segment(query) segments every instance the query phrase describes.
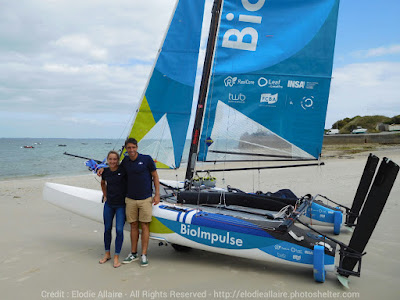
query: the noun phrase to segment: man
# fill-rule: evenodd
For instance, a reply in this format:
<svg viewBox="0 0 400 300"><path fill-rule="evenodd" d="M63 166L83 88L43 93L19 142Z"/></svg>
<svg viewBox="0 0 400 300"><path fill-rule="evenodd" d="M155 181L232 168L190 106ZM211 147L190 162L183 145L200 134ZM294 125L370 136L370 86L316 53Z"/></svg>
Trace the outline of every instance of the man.
<svg viewBox="0 0 400 300"><path fill-rule="evenodd" d="M125 199L126 207L126 217L127 221L131 226L131 253L124 259L123 263L130 263L138 259L137 249L139 236L139 221L142 229L141 236L142 251L141 260L141 266L148 266L147 251L150 234L149 225L152 219L152 203L157 204L160 202L160 190L159 179L155 164L152 158L148 155L144 155L137 152L138 148L137 141L132 138L128 138L125 142L125 148L129 156L125 157L120 165L125 169L127 176L127 194ZM152 185L154 181L155 195L152 199Z"/></svg>

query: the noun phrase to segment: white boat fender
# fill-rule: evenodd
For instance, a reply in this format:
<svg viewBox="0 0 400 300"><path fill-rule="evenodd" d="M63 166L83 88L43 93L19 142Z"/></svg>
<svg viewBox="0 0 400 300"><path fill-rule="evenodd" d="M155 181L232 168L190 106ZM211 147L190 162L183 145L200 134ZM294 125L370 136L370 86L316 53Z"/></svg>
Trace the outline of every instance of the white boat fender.
<svg viewBox="0 0 400 300"><path fill-rule="evenodd" d="M302 236L298 237L293 231L290 231L288 232L291 237L297 241L299 241L299 242L303 240L304 240L304 236Z"/></svg>

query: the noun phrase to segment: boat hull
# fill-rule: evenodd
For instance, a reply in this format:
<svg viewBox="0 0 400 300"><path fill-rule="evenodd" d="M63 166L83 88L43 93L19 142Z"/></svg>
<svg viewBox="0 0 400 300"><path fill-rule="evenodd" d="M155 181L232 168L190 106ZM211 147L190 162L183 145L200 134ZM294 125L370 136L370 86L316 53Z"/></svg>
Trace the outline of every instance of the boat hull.
<svg viewBox="0 0 400 300"><path fill-rule="evenodd" d="M231 216L206 212L193 208L163 202L153 206L153 219L150 225L150 237L157 240L212 252L264 261L296 265L308 268L313 268L313 249L303 245L295 239L303 240L305 235L300 231L290 230L292 237L280 238L281 234L270 231L250 220L244 220ZM43 198L50 203L86 218L103 223L103 213L102 192L100 191L46 182L43 193ZM334 250L329 254L324 254L325 270L334 271ZM125 229L129 231L129 224L125 223Z"/></svg>

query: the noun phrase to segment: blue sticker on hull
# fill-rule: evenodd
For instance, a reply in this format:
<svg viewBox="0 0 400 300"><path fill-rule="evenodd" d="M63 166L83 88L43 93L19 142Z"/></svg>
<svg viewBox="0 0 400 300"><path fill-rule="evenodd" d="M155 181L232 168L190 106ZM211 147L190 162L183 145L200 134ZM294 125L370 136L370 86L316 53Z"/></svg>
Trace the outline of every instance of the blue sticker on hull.
<svg viewBox="0 0 400 300"><path fill-rule="evenodd" d="M334 224L334 214L336 210L331 209L327 207L314 202L313 202L311 206L307 210L305 215L309 218L312 219L323 222L328 223Z"/></svg>
<svg viewBox="0 0 400 300"><path fill-rule="evenodd" d="M271 255L276 257L287 261L305 264L309 264L313 265L313 250L294 244L287 242L282 241L282 242L266 247L259 249ZM334 257L329 255L325 255L325 265L329 265L334 264Z"/></svg>

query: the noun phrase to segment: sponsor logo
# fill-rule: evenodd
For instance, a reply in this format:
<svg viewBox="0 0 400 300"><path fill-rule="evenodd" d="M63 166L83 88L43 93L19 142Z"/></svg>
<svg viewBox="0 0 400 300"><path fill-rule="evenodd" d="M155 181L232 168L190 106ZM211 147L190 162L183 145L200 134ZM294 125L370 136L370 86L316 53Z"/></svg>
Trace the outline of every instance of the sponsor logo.
<svg viewBox="0 0 400 300"><path fill-rule="evenodd" d="M260 87L264 87L267 86L269 88L283 88L283 86L281 86L281 80L275 80L269 79L262 77L260 77L257 82Z"/></svg>
<svg viewBox="0 0 400 300"><path fill-rule="evenodd" d="M273 247L277 250L278 250L282 247L280 245L276 245Z"/></svg>
<svg viewBox="0 0 400 300"><path fill-rule="evenodd" d="M300 81L288 80L288 82L287 87L292 88L304 88L305 86L305 81Z"/></svg>
<svg viewBox="0 0 400 300"><path fill-rule="evenodd" d="M303 251L294 247L292 247L291 250L291 252L299 254L302 254L303 252Z"/></svg>
<svg viewBox="0 0 400 300"><path fill-rule="evenodd" d="M285 259L286 258L286 254L281 253L277 253L277 257Z"/></svg>
<svg viewBox="0 0 400 300"><path fill-rule="evenodd" d="M187 236L201 239L206 240L212 244L222 244L241 247L243 246L243 240L235 237L229 232L223 235L203 230L199 227L195 229L190 227L190 225L182 224L181 223L180 234Z"/></svg>
<svg viewBox="0 0 400 300"><path fill-rule="evenodd" d="M243 79L238 79L238 80L237 84L246 85L254 85L255 82L251 80L247 79L241 80Z"/></svg>
<svg viewBox="0 0 400 300"><path fill-rule="evenodd" d="M304 253L309 255L313 255L313 252L308 250L305 250Z"/></svg>
<svg viewBox="0 0 400 300"><path fill-rule="evenodd" d="M318 82L308 82L307 81L306 86L305 88L308 89L314 89L315 86L318 85Z"/></svg>
<svg viewBox="0 0 400 300"><path fill-rule="evenodd" d="M238 77L235 77L229 76L224 79L224 83L226 87L232 87L235 85L254 85L255 83L254 81L247 79L238 79Z"/></svg>
<svg viewBox="0 0 400 300"><path fill-rule="evenodd" d="M314 97L312 96L308 97L303 97L303 98L301 102L301 107L305 110L312 109L313 107L314 101Z"/></svg>
<svg viewBox="0 0 400 300"><path fill-rule="evenodd" d="M138 165L143 165L143 162L138 162Z"/></svg>
<svg viewBox="0 0 400 300"><path fill-rule="evenodd" d="M301 260L301 255L293 255L293 259L299 261Z"/></svg>
<svg viewBox="0 0 400 300"><path fill-rule="evenodd" d="M230 86L231 87L236 84L234 83L237 81L237 77L233 77L229 76L226 79L225 77L224 83L226 87Z"/></svg>
<svg viewBox="0 0 400 300"><path fill-rule="evenodd" d="M246 99L246 96L243 94L242 93L236 94L229 93L228 97L229 101L229 102L244 103Z"/></svg>
<svg viewBox="0 0 400 300"><path fill-rule="evenodd" d="M265 94L261 94L261 96L260 103L264 103L273 104L277 102L278 100L278 93L274 94L268 93L263 93Z"/></svg>

